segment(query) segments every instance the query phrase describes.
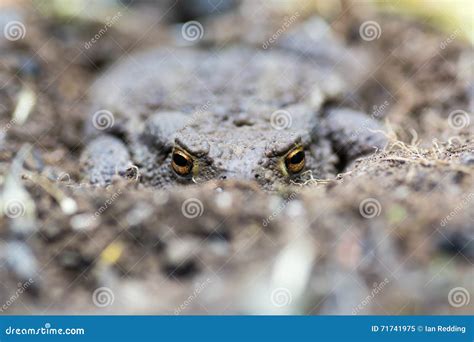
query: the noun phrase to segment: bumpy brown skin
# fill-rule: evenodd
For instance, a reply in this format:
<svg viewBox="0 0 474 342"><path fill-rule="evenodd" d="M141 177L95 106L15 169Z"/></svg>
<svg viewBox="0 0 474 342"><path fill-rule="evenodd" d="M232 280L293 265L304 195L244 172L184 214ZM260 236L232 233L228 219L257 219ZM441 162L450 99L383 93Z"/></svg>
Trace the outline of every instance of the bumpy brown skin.
<svg viewBox="0 0 474 342"><path fill-rule="evenodd" d="M156 50L133 57L113 67L96 82L92 92L94 110L107 110L113 113L115 121L114 126L98 133L89 122L89 135L93 138L81 157L91 183L107 184L114 173L123 173L130 164L139 166L142 182L151 186L162 187L218 179L254 180L266 189L275 189L291 181L302 182L310 169L314 178L327 178L337 173L336 166L342 156L345 162L384 146L385 140L382 134L372 132L380 127L377 122L360 113L345 109L321 110L327 97L344 93L344 84L339 77L319 68L313 63L286 52L267 52L243 48L234 48L223 51L175 50ZM182 177L175 173L171 167L172 149L177 146L186 151L195 158L196 169L192 176ZM305 168L297 174L287 172L284 162L284 155L295 146L302 146L305 151Z"/></svg>

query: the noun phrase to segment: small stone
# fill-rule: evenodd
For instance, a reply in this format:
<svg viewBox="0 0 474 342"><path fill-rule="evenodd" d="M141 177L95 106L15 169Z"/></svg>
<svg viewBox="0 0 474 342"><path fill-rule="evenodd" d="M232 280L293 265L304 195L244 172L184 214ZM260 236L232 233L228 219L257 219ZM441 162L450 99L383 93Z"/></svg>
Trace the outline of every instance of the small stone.
<svg viewBox="0 0 474 342"><path fill-rule="evenodd" d="M265 172L264 176L266 180L269 180L273 178L273 172L270 170L269 170Z"/></svg>
<svg viewBox="0 0 474 342"><path fill-rule="evenodd" d="M72 228L77 231L86 230L92 230L96 228L99 224L99 220L93 215L88 213L83 213L85 214L80 214L76 215L71 218L70 223Z"/></svg>
<svg viewBox="0 0 474 342"><path fill-rule="evenodd" d="M33 253L28 245L23 242L17 241L13 241L8 243L7 248L7 263L9 267L15 274L20 280L24 280L36 277L37 269L37 261Z"/></svg>
<svg viewBox="0 0 474 342"><path fill-rule="evenodd" d="M303 205L301 201L293 201L289 203L287 209L287 215L292 218L296 218L301 217L305 214L305 210Z"/></svg>
<svg viewBox="0 0 474 342"><path fill-rule="evenodd" d="M171 275L180 276L184 276L189 275L194 272L197 268L195 261L192 257L193 257L193 252L197 249L198 245L198 241L194 239L176 239L169 242L165 252L166 263L165 267L167 272Z"/></svg>
<svg viewBox="0 0 474 342"><path fill-rule="evenodd" d="M65 250L61 255L59 259L59 264L60 262L61 266L67 269L71 269L74 270L82 268L88 266L88 263L87 263L79 252L72 250Z"/></svg>
<svg viewBox="0 0 474 342"><path fill-rule="evenodd" d="M215 197L216 204L219 208L223 210L227 210L231 208L233 203L233 200L231 194L227 192L221 192Z"/></svg>
<svg viewBox="0 0 474 342"><path fill-rule="evenodd" d="M67 197L63 199L60 204L62 210L64 214L69 215L70 215L74 214L77 210L77 205L75 201L71 198L69 197Z"/></svg>
<svg viewBox="0 0 474 342"><path fill-rule="evenodd" d="M460 156L460 160L461 164L465 165L470 166L474 165L474 153L470 152L465 152Z"/></svg>

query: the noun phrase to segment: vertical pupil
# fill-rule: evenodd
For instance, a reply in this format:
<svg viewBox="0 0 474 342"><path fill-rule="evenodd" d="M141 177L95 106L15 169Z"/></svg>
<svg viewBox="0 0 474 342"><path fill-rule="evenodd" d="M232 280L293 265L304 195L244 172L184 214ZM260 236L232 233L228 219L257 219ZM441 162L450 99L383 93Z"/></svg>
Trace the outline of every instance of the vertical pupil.
<svg viewBox="0 0 474 342"><path fill-rule="evenodd" d="M293 164L299 164L303 159L304 153L301 151L298 152L290 158L290 162Z"/></svg>
<svg viewBox="0 0 474 342"><path fill-rule="evenodd" d="M175 164L181 167L184 167L188 165L188 163L187 159L183 156L177 153L176 152L173 156L173 160Z"/></svg>

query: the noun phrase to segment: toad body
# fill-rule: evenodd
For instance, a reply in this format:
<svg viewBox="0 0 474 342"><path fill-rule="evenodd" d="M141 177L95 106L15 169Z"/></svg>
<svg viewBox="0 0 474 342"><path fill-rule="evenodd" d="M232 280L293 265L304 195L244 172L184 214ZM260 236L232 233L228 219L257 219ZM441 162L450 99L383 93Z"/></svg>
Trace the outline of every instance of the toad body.
<svg viewBox="0 0 474 342"><path fill-rule="evenodd" d="M138 167L141 182L149 186L160 187L197 183L213 180L235 179L256 182L265 189L275 189L290 182L302 183L310 175L314 178L327 178L341 171L340 166L384 146L385 140L378 123L362 113L326 103L345 94L343 77L334 75L331 70L319 67L314 61L284 50L266 51L244 47L234 47L222 50L174 49L159 49L133 56L114 66L95 82L91 93L93 108L88 131L89 142L82 156L82 164L90 182L103 185L109 183L114 174L123 174L132 164Z"/></svg>

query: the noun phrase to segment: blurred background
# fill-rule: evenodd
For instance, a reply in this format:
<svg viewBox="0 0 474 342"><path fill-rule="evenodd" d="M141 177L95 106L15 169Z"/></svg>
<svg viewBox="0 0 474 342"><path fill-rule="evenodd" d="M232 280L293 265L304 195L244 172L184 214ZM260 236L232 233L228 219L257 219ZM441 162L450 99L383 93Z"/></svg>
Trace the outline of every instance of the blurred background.
<svg viewBox="0 0 474 342"><path fill-rule="evenodd" d="M125 314L473 314L474 262L474 146L473 29L474 5L472 1L369 1L121 0L0 0L0 176L2 214L0 224L0 310L3 314L64 313ZM167 47L222 50L235 44L268 51L296 32L305 33L301 42L295 39L288 49L308 48L317 64L335 67L352 86L340 104L364 111L386 124L390 142L385 150L356 164L354 169L333 179L272 194L235 187L220 193L209 184L170 191L146 189L135 181L122 179L105 189L87 185L77 161L84 146L84 124L90 114L89 87L111 65L139 51ZM181 215L182 203L191 196L203 203L204 213L191 221ZM360 61L357 70L328 57L345 52ZM100 210L100 219L91 222L90 218ZM371 206L365 215L362 209L367 202Z"/></svg>

